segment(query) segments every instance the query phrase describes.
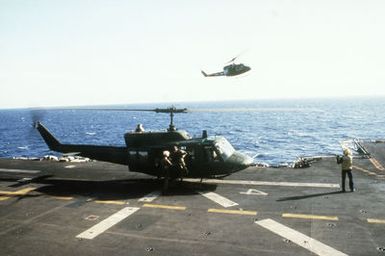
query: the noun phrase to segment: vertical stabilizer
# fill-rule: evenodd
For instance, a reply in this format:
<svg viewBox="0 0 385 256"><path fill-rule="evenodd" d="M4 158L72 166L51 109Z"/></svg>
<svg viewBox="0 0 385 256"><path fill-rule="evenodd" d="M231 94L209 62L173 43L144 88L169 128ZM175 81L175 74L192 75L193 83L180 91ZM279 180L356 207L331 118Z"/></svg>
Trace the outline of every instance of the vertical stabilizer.
<svg viewBox="0 0 385 256"><path fill-rule="evenodd" d="M46 143L51 150L57 151L58 147L61 145L59 141L51 134L47 128L43 126L40 122L36 122L35 126Z"/></svg>

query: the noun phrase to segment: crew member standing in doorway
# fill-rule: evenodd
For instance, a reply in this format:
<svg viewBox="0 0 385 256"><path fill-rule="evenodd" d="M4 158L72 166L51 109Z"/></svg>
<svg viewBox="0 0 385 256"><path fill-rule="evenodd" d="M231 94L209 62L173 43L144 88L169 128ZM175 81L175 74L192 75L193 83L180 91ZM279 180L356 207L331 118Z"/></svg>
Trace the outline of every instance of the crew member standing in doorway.
<svg viewBox="0 0 385 256"><path fill-rule="evenodd" d="M164 178L163 191L164 194L167 190L169 185L170 174L170 170L173 164L172 163L170 157L170 152L168 151L163 151L163 156L161 160L160 161L161 173L162 171L161 176L165 177Z"/></svg>
<svg viewBox="0 0 385 256"><path fill-rule="evenodd" d="M185 162L185 158L187 154L187 152L181 149L178 146L174 145L170 156L173 164L176 168L179 173L181 180L188 174L188 170Z"/></svg>

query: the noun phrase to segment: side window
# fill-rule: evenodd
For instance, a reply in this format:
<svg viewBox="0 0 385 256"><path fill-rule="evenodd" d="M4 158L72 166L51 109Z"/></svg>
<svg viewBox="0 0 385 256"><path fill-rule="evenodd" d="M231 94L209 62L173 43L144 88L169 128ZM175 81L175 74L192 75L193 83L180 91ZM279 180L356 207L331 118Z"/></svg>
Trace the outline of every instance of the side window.
<svg viewBox="0 0 385 256"><path fill-rule="evenodd" d="M205 149L205 154L208 161L220 161L220 159L219 154L213 149L215 148L207 147Z"/></svg>
<svg viewBox="0 0 385 256"><path fill-rule="evenodd" d="M204 151L205 153L205 158L207 161L211 161L212 159L211 149L208 147L206 147Z"/></svg>
<svg viewBox="0 0 385 256"><path fill-rule="evenodd" d="M220 152L219 152L216 150L212 149L212 154L214 162L215 161L220 161L221 160L220 156Z"/></svg>
<svg viewBox="0 0 385 256"><path fill-rule="evenodd" d="M136 151L136 158L139 159L147 159L148 157L148 152L146 151Z"/></svg>
<svg viewBox="0 0 385 256"><path fill-rule="evenodd" d="M191 160L195 160L195 150L192 148L189 149L189 148L185 151L189 154L188 155Z"/></svg>
<svg viewBox="0 0 385 256"><path fill-rule="evenodd" d="M136 151L129 151L129 156L131 159L135 159L136 157Z"/></svg>
<svg viewBox="0 0 385 256"><path fill-rule="evenodd" d="M134 160L134 159L138 161L146 161L148 158L148 152L146 151L129 151L129 155L132 160Z"/></svg>

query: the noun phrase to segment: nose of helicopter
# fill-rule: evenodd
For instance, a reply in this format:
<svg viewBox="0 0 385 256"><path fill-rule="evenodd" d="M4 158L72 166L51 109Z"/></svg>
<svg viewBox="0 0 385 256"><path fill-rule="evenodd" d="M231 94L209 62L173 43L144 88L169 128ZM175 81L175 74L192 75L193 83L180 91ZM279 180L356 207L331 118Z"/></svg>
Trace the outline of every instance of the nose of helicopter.
<svg viewBox="0 0 385 256"><path fill-rule="evenodd" d="M236 151L225 161L229 164L235 169L240 170L248 167L252 165L253 163L253 159L245 154Z"/></svg>

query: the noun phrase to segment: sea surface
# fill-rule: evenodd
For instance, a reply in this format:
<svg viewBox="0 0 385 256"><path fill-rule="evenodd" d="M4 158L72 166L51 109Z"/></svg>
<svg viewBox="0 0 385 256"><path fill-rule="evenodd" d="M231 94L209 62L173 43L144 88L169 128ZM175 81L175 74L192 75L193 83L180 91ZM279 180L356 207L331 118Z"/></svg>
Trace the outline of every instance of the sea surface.
<svg viewBox="0 0 385 256"><path fill-rule="evenodd" d="M178 108L189 108L192 112L184 114L175 114L174 121L176 127L187 131L194 137L200 136L203 130L207 130L209 135L220 135L225 137L235 148L253 157L256 163L265 164L276 166L290 164L299 157L325 155L341 154L341 142L350 141L354 139L369 140L385 139L385 98L377 97L375 98L346 98L322 99L233 101L192 103L190 102L173 104ZM48 154L56 154L49 150L38 133L33 127L33 122L39 120L63 143L109 145L124 145L123 136L125 132L133 130L138 123L142 123L146 130L165 130L169 123L169 115L164 113L65 109L10 109L0 111L0 157L4 158L19 157L41 157ZM150 109L168 107L172 104L146 104L107 106L96 106L100 108L131 108Z"/></svg>

